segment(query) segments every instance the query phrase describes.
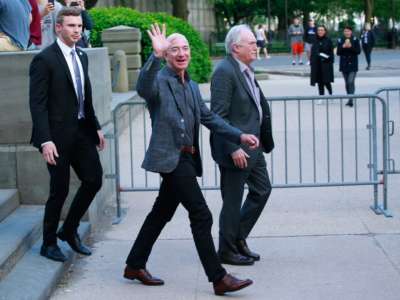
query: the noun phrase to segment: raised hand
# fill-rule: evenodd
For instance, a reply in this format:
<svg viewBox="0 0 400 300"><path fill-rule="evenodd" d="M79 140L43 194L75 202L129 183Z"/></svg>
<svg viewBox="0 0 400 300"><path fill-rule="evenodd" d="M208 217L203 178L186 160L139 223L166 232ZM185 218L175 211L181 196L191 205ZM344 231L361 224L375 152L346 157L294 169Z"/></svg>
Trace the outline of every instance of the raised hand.
<svg viewBox="0 0 400 300"><path fill-rule="evenodd" d="M166 27L164 23L162 26L162 31L160 28L158 24L152 24L151 26L151 30L147 30L147 32L152 42L152 46L154 51L155 56L159 58L163 57L165 52L169 48L170 44L166 37Z"/></svg>

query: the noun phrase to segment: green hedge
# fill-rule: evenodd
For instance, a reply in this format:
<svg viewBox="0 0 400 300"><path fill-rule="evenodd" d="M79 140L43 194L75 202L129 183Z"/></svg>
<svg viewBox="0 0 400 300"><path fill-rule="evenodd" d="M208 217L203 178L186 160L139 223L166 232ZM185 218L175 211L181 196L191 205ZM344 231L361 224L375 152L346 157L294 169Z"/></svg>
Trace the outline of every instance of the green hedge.
<svg viewBox="0 0 400 300"><path fill-rule="evenodd" d="M142 34L142 57L144 62L152 51L151 42L146 32L150 27L151 24L156 22L160 24L165 23L167 27L167 35L173 33L177 32L186 36L191 47L192 59L189 68L189 72L194 81L201 82L207 82L211 72L211 62L207 46L202 40L198 32L190 25L182 20L163 13L141 13L135 10L128 8L116 7L118 8L94 8L90 10L90 14L94 22L94 27L91 33L91 42L93 46L101 46L101 32L105 29L120 25L135 27L141 30Z"/></svg>

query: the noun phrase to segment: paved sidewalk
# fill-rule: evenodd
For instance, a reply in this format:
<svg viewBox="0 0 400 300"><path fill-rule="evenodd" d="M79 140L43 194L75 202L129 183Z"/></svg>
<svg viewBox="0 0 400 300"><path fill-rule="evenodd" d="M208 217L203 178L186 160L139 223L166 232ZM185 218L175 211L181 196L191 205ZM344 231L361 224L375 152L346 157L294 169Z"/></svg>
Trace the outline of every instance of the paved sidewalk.
<svg viewBox="0 0 400 300"><path fill-rule="evenodd" d="M227 297L236 299L309 300L331 299L356 300L398 300L400 293L400 209L398 175L390 177L389 203L395 218L378 217L368 208L372 201L371 187L275 189L265 210L248 240L250 247L261 254L262 259L253 266L245 267L225 266L229 271L242 278L248 277L254 280L254 285ZM166 281L166 285L159 287L148 287L122 278L125 259L146 215L152 207L156 194L152 192L142 193L123 193L123 208L125 216L120 224L98 230L93 236L93 256L79 259L51 299L57 300L94 299L98 300L121 299L155 300L220 299L213 294L212 287L207 281L195 250L186 211L180 206L174 218L166 227L154 248L148 264L149 270ZM291 95L314 95L318 92L308 84L308 78L272 76L270 80L262 82L262 88L268 96ZM357 78L357 91L365 93L375 91L378 87L398 84L398 78L380 78ZM218 218L221 202L219 191L206 191L205 195L214 217L213 236L217 238ZM334 86L334 93L344 93L343 82L338 79ZM204 94L208 93L208 85L201 85ZM205 172L214 172L210 168Z"/></svg>

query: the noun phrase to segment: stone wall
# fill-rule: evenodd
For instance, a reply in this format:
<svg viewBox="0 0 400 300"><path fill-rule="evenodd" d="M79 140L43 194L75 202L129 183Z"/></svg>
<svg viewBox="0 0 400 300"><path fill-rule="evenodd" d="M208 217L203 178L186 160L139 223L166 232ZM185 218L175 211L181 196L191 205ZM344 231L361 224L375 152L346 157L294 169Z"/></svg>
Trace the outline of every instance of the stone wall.
<svg viewBox="0 0 400 300"><path fill-rule="evenodd" d="M39 152L29 144L32 126L29 108L29 64L37 51L16 53L0 53L0 102L0 188L18 188L22 204L43 204L47 201L49 186L49 176L43 159ZM112 98L111 89L110 68L107 49L103 48L86 49L89 59L89 73L92 85L94 106L99 120L103 127L103 131L107 134L113 131L111 119L111 102ZM102 208L105 201L113 197L114 191L114 180L104 179L102 189L90 209L89 217L94 224L99 212ZM109 142L107 148L100 155L105 175L113 172L113 160L110 152L113 144ZM72 171L72 176L70 188L70 195L67 201L67 207L78 186L78 180Z"/></svg>

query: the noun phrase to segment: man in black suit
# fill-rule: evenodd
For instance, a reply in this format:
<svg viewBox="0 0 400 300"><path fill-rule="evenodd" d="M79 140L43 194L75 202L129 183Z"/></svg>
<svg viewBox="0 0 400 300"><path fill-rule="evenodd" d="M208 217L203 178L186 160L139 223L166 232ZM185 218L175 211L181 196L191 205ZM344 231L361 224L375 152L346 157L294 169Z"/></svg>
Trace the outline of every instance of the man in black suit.
<svg viewBox="0 0 400 300"><path fill-rule="evenodd" d="M45 209L43 229L43 243L40 254L50 259L63 262L67 259L57 245L57 237L67 242L75 252L85 255L91 255L90 251L81 241L77 231L79 223L102 184L102 168L97 150L96 145L102 150L106 144L93 108L92 101L91 85L88 75L88 56L74 45L81 37L82 26L81 11L76 8L65 8L60 11L56 21L57 41L34 57L30 67L30 106L33 124L32 137L31 143L40 150L45 160L50 176L50 194ZM74 198L62 228L57 232L58 225L62 208L68 194L70 177L70 165L81 181L81 185Z"/></svg>
<svg viewBox="0 0 400 300"><path fill-rule="evenodd" d="M260 259L259 255L251 251L247 246L246 239L262 212L271 192L271 186L266 167L266 163L263 152L269 153L274 147L272 135L270 110L267 102L257 82L254 77L254 73L250 65L256 58L257 49L255 36L247 25L239 25L231 28L226 37L225 43L227 55L218 65L213 73L211 85L211 109L233 126L258 137L260 141L260 147L252 149L244 145L236 145L217 134L211 134L212 156L218 164L221 172L221 189L223 204L220 216L219 243L219 254L222 262L227 264L242 265L250 265ZM245 183L250 188L246 199L242 206L242 201Z"/></svg>

